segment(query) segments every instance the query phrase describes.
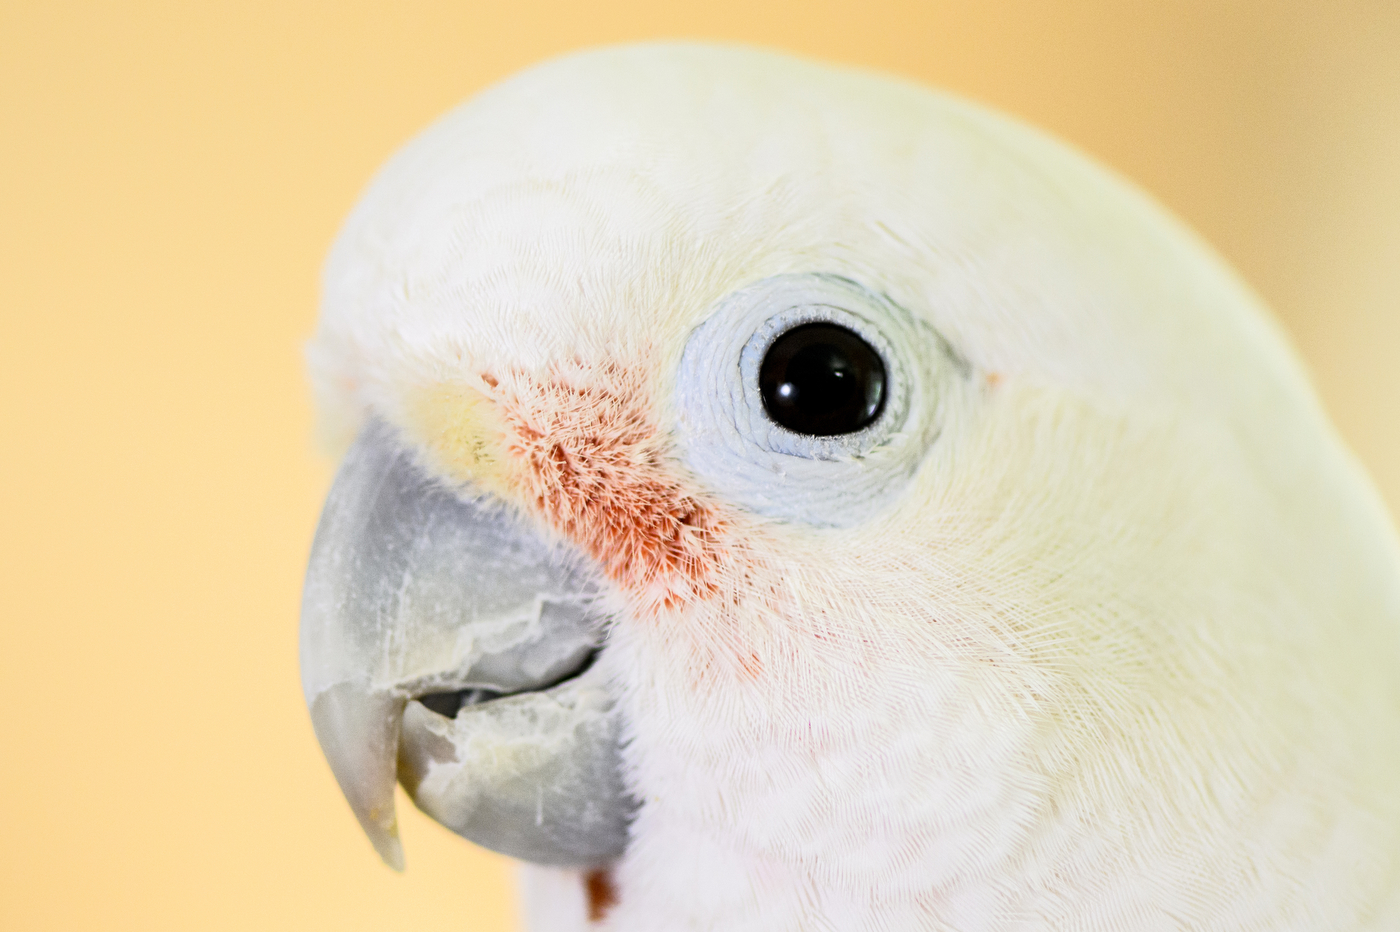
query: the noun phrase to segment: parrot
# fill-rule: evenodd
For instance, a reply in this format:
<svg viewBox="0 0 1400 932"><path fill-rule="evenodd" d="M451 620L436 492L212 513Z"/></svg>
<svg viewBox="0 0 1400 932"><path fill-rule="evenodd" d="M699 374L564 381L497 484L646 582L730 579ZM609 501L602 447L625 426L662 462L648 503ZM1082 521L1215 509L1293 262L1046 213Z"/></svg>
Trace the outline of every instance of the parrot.
<svg viewBox="0 0 1400 932"><path fill-rule="evenodd" d="M320 316L306 352L322 441L340 460L310 550L299 623L302 686L317 740L348 803L382 859L401 870L395 791L463 838L519 860L524 922L535 932L886 930L1400 930L1400 543L1382 500L1331 424L1294 349L1260 297L1181 220L1089 157L1012 118L909 80L745 46L679 42L588 49L534 66L468 99L390 158L345 222L324 266Z"/></svg>

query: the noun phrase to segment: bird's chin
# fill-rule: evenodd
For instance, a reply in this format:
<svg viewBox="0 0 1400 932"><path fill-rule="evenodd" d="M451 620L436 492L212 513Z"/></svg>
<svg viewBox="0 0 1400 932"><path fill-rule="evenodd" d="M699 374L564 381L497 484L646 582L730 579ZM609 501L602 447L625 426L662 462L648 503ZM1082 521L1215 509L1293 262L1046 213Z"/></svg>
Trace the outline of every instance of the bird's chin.
<svg viewBox="0 0 1400 932"><path fill-rule="evenodd" d="M348 453L327 501L309 563L302 612L302 673L315 733L347 800L379 854L393 867L403 866L393 805L396 778L423 811L456 833L494 850L543 865L597 867L622 855L634 806L619 772L617 707L599 662L606 620L597 607L602 578L582 554L542 538L529 524L490 498L465 498L426 475L383 425L371 424Z"/></svg>

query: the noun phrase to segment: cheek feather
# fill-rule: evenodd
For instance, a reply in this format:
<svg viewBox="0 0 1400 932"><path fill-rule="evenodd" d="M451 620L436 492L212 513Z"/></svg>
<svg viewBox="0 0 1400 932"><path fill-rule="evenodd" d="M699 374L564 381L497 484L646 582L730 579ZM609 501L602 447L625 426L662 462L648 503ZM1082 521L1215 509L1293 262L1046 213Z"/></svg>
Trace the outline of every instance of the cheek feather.
<svg viewBox="0 0 1400 932"><path fill-rule="evenodd" d="M731 554L725 542L727 524L712 505L697 498L666 468L658 431L646 414L640 382L621 367L606 365L555 373L543 381L527 377L483 377L493 387L507 431L507 449L520 467L521 490L551 524L599 560L609 577L653 609L669 609L717 595L726 576L732 577Z"/></svg>

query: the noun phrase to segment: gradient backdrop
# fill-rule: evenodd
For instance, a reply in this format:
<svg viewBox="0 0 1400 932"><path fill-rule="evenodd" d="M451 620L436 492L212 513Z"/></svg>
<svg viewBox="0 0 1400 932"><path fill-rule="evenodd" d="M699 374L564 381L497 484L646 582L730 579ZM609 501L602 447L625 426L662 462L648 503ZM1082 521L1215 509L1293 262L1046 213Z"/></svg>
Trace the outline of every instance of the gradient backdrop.
<svg viewBox="0 0 1400 932"><path fill-rule="evenodd" d="M721 38L762 43L915 76L1008 110L1063 136L1140 183L1202 231L1270 301L1294 336L1339 426L1396 509L1400 491L1400 5L1392 1L1076 2L645 2L182 2L72 3L3 0L0 5L0 559L0 929L508 930L516 917L508 864L461 842L403 805L408 872L400 877L378 864L320 758L297 682L296 627L302 567L331 468L314 450L299 348L313 326L320 258L371 172L403 140L474 90L540 58L581 46L655 37Z"/></svg>

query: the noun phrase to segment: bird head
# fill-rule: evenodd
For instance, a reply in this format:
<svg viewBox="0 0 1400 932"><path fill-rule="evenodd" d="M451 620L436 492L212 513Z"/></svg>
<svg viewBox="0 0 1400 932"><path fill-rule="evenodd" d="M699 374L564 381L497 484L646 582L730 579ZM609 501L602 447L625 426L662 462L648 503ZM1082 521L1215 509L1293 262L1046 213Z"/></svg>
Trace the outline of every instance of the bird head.
<svg viewBox="0 0 1400 932"><path fill-rule="evenodd" d="M1170 885L1174 852L1213 850L1234 870L1233 838L1295 788L1306 833L1346 815L1317 774L1359 773L1382 749L1336 723L1380 712L1384 663L1335 625L1370 626L1347 605L1395 603L1393 543L1273 325L1228 268L1150 200L1067 148L1001 116L901 81L742 49L650 45L577 55L533 69L483 93L424 132L381 171L346 225L327 264L321 322L309 355L326 437L347 451L315 540L302 609L302 678L318 737L353 808L384 858L401 863L392 807L396 779L423 810L465 836L530 861L577 866L624 862L662 890L679 846L825 885L877 883L908 899L1014 875L1032 886L1060 870L1066 898L1092 864L1157 865ZM1347 777L1345 795L1369 798L1366 779Z"/></svg>

